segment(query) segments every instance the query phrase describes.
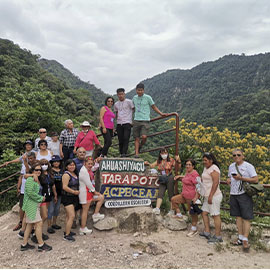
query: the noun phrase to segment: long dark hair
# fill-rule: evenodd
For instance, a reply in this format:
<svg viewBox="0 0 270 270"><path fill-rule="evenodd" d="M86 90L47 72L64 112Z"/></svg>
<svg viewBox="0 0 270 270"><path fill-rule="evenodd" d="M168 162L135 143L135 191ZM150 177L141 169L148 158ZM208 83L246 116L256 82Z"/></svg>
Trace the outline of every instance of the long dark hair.
<svg viewBox="0 0 270 270"><path fill-rule="evenodd" d="M68 159L65 164L64 169L65 171L69 171L67 170L67 166L73 163L75 164L75 168L74 172L78 178L79 173L78 175L78 173L77 166L74 160L70 159Z"/></svg>
<svg viewBox="0 0 270 270"><path fill-rule="evenodd" d="M63 160L59 160L61 161L50 161L51 165L51 170L54 171L53 163L56 162L60 162L59 167L60 171L62 172L64 169L64 165Z"/></svg>
<svg viewBox="0 0 270 270"><path fill-rule="evenodd" d="M108 96L105 100L105 106L107 106L107 101L110 99L112 99L113 103L114 106L115 101L113 97L112 96Z"/></svg>
<svg viewBox="0 0 270 270"><path fill-rule="evenodd" d="M38 166L42 167L41 166L40 162L38 161L34 163L29 170L29 173L33 173L36 167ZM41 167L41 175L38 177L39 181L41 181L41 176L44 174Z"/></svg>
<svg viewBox="0 0 270 270"><path fill-rule="evenodd" d="M212 160L213 161L213 165L214 164L219 168L220 168L219 163L218 163L216 158L213 153L206 152L205 154L204 152L203 158L207 158L208 160Z"/></svg>
<svg viewBox="0 0 270 270"><path fill-rule="evenodd" d="M159 155L157 162L159 165L161 163L163 159L162 160L161 153L163 152L167 152L168 156L167 157L167 162L171 161L170 160L170 158L168 150L166 148L162 148L161 150L160 148Z"/></svg>
<svg viewBox="0 0 270 270"><path fill-rule="evenodd" d="M52 178L53 180L53 176L50 162L49 161L45 159L43 159L39 160L39 162L41 167L43 163L44 164L48 165L47 174L47 175L45 175L43 170L42 169L41 181L40 181L42 184L45 183L45 180L48 175L51 180Z"/></svg>

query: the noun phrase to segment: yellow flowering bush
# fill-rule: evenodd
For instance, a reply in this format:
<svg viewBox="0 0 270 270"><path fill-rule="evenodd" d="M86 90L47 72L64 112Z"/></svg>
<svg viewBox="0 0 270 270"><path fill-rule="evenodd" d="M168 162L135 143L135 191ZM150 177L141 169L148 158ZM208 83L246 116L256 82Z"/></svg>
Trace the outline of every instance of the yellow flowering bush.
<svg viewBox="0 0 270 270"><path fill-rule="evenodd" d="M270 182L270 135L263 136L259 136L255 133L249 133L243 136L237 132L231 131L227 128L220 130L216 127L205 127L202 125L195 122L186 122L183 118L180 122L179 133L180 154L185 149L189 150L192 149L197 149L200 153L208 152L212 152L216 157L221 167L221 174L224 181L226 179L229 165L233 162L232 155L232 151L237 148L244 150L245 160L255 166L260 182L265 184ZM176 120L173 118L168 120L168 122L172 123Z"/></svg>

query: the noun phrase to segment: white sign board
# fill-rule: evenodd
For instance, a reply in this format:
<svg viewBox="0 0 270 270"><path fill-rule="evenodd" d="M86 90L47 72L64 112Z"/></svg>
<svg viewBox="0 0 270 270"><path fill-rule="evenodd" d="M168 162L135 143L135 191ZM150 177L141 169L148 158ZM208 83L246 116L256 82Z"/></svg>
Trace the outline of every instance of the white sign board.
<svg viewBox="0 0 270 270"><path fill-rule="evenodd" d="M115 208L128 207L145 206L149 206L151 204L151 200L149 199L130 199L126 200L111 200L105 201L105 207L108 208Z"/></svg>

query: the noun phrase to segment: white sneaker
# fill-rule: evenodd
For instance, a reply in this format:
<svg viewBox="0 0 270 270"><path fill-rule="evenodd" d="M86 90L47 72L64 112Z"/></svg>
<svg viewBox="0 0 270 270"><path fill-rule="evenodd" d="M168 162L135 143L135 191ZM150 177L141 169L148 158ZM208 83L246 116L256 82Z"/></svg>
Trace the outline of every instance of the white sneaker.
<svg viewBox="0 0 270 270"><path fill-rule="evenodd" d="M154 214L159 215L160 215L160 209L158 208L154 208L153 211Z"/></svg>
<svg viewBox="0 0 270 270"><path fill-rule="evenodd" d="M170 210L167 214L167 216L172 216L176 213L175 212L174 210Z"/></svg>
<svg viewBox="0 0 270 270"><path fill-rule="evenodd" d="M172 218L183 220L183 215L180 213L177 214L172 216Z"/></svg>
<svg viewBox="0 0 270 270"><path fill-rule="evenodd" d="M94 214L92 215L93 221L94 223L105 218L105 215L104 214L96 213L98 214Z"/></svg>
<svg viewBox="0 0 270 270"><path fill-rule="evenodd" d="M189 233L188 232L186 236L189 237L193 237L198 234L198 233L197 229L196 231L191 230Z"/></svg>
<svg viewBox="0 0 270 270"><path fill-rule="evenodd" d="M195 204L202 205L202 203L200 199L197 199L195 203Z"/></svg>
<svg viewBox="0 0 270 270"><path fill-rule="evenodd" d="M87 227L83 228L80 228L79 233L81 235L91 234L92 232L92 230L87 228Z"/></svg>

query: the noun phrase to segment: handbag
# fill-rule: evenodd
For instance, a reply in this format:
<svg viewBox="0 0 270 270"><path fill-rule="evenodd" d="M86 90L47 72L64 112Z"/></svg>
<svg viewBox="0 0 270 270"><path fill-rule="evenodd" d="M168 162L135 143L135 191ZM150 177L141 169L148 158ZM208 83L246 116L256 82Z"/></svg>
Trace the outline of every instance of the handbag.
<svg viewBox="0 0 270 270"><path fill-rule="evenodd" d="M167 184L169 179L169 176L165 175L160 175L159 178L159 183L162 184Z"/></svg>
<svg viewBox="0 0 270 270"><path fill-rule="evenodd" d="M239 186L239 191L244 190L247 195L251 197L260 193L264 191L264 188L262 184L258 183L252 183L252 184L246 181L241 181L240 185ZM239 170L237 164L235 164L236 169L239 175L242 176L242 175Z"/></svg>

